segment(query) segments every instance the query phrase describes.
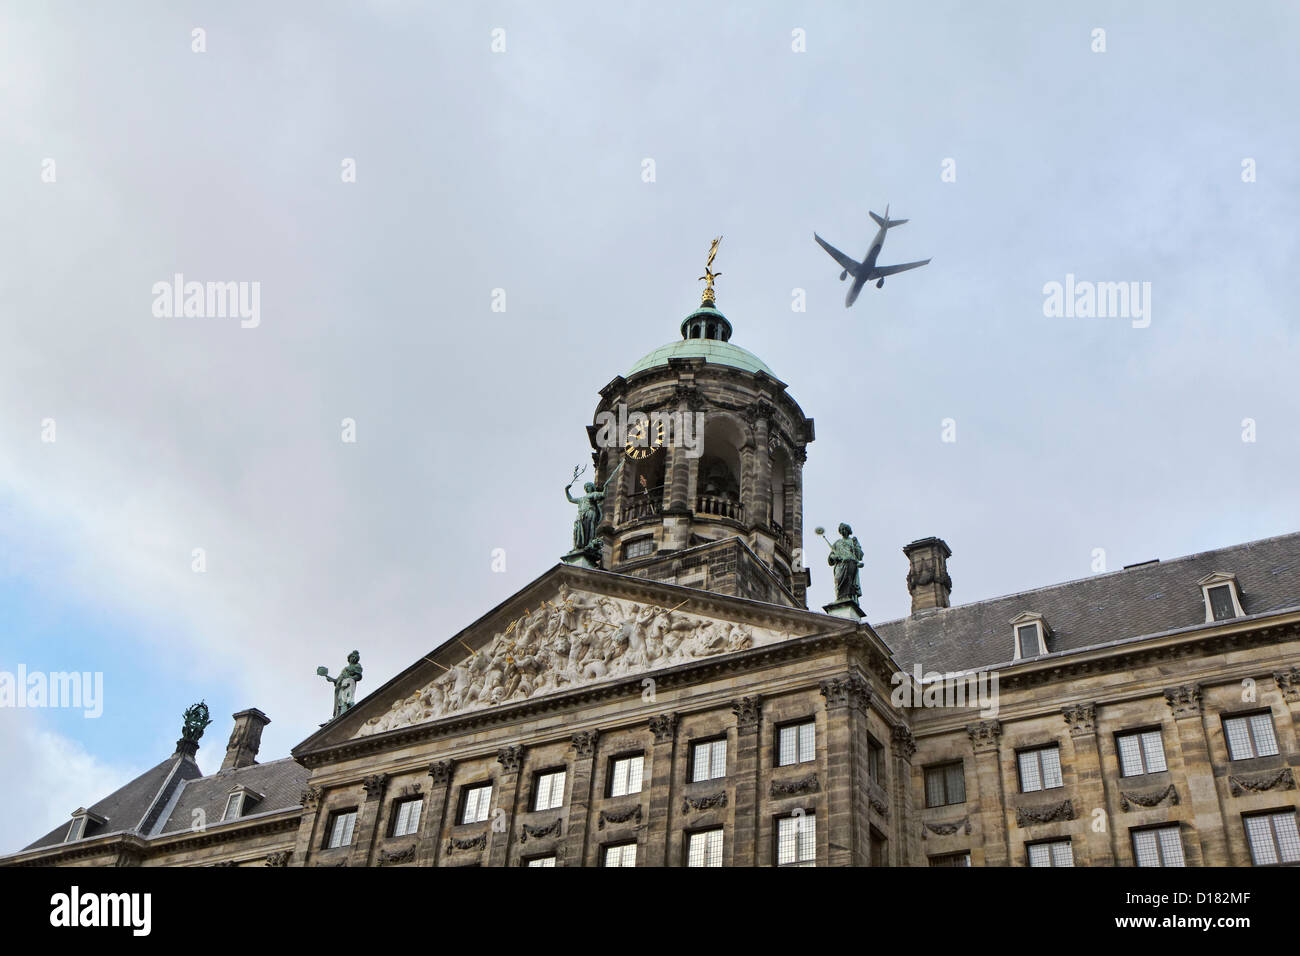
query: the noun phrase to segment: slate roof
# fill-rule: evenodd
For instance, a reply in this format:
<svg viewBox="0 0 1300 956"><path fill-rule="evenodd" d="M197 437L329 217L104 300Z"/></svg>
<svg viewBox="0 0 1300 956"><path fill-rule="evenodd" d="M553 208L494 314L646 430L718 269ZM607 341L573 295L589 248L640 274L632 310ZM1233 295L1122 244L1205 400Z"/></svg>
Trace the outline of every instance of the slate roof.
<svg viewBox="0 0 1300 956"><path fill-rule="evenodd" d="M185 781L150 835L155 836L191 829L195 818L194 812L201 809L209 827L221 823L228 796L233 788L242 785L263 796L262 800L244 806L242 818L300 806L301 795L307 784L309 770L290 758L217 772L209 776Z"/></svg>
<svg viewBox="0 0 1300 956"><path fill-rule="evenodd" d="M918 662L925 671L961 671L1010 662L1014 658L1011 619L1023 611L1042 614L1053 633L1046 644L1050 655L1205 624L1204 602L1198 580L1215 571L1236 573L1243 610L1247 616L1300 607L1300 533L1294 533L1127 569L960 606L931 611L873 626L906 671Z"/></svg>
<svg viewBox="0 0 1300 956"><path fill-rule="evenodd" d="M190 756L175 754L86 809L107 820L102 824L88 821L83 839L97 837L119 832L147 833L169 800L185 781L201 776L201 771ZM64 842L72 822L72 807L68 820L24 849L29 850L57 845Z"/></svg>

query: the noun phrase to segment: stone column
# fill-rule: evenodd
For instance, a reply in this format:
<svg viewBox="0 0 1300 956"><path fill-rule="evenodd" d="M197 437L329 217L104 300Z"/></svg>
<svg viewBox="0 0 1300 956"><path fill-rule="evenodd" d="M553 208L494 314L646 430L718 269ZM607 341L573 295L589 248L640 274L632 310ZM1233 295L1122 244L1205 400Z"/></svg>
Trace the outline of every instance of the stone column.
<svg viewBox="0 0 1300 956"><path fill-rule="evenodd" d="M1164 689L1164 695L1172 710L1177 728L1184 770L1184 780L1190 796L1191 828L1200 843L1204 866L1224 866L1234 864L1228 854L1222 810L1210 760L1208 740L1203 726L1200 689L1195 683Z"/></svg>
<svg viewBox="0 0 1300 956"><path fill-rule="evenodd" d="M308 786L299 797L304 810L299 825L295 841L292 859L297 866L306 866L314 849L319 845L315 838L316 824L319 818L319 804L324 792L320 786Z"/></svg>
<svg viewBox="0 0 1300 956"><path fill-rule="evenodd" d="M1096 734L1095 702L1067 706L1063 710L1063 716L1071 734L1075 756L1075 768L1081 805L1080 816L1087 822L1084 836L1089 866L1114 866L1116 861L1113 843L1114 822L1110 818L1110 810L1106 797L1099 745ZM1104 810L1106 827L1101 833L1093 829L1094 817L1092 812L1097 808Z"/></svg>
<svg viewBox="0 0 1300 956"><path fill-rule="evenodd" d="M417 866L436 866L444 827L450 785L454 770L454 760L441 760L430 765L428 773L432 780L429 796L423 809L420 834L418 838L416 860Z"/></svg>
<svg viewBox="0 0 1300 956"><path fill-rule="evenodd" d="M735 766L735 807L730 866L757 866L758 794L760 767L760 738L762 698L756 695L742 698L733 703L732 710L737 720L737 742Z"/></svg>
<svg viewBox="0 0 1300 956"><path fill-rule="evenodd" d="M654 737L654 744L646 771L649 784L649 811L645 842L645 866L662 867L666 863L669 834L669 821L675 769L675 748L678 713L667 713L650 718L649 725Z"/></svg>
<svg viewBox="0 0 1300 956"><path fill-rule="evenodd" d="M517 807L519 776L524 757L524 748L520 745L499 748L497 759L503 769L494 784L495 807L489 817L487 861L488 866L502 867L506 865L507 855L515 825ZM499 830L497 809L504 810L505 825L503 830Z"/></svg>
<svg viewBox="0 0 1300 956"><path fill-rule="evenodd" d="M859 676L851 675L820 681L820 691L826 699L827 757L826 804L827 808L826 835L828 850L826 863L830 866L869 866L870 842L865 828L868 817L862 788L855 786L858 763L864 757L858 751L857 719L869 710L871 690ZM823 823L818 821L819 832Z"/></svg>
<svg viewBox="0 0 1300 956"><path fill-rule="evenodd" d="M563 866L585 866L587 840L594 775L593 770L599 732L595 730L576 732L572 737L572 745L575 755L571 765L572 777L567 825L563 842Z"/></svg>
<svg viewBox="0 0 1300 956"><path fill-rule="evenodd" d="M361 784L366 795L365 800L360 810L353 847L349 855L349 866L355 867L368 866L376 838L376 828L388 782L388 776L384 774L374 774L364 777Z"/></svg>
<svg viewBox="0 0 1300 956"><path fill-rule="evenodd" d="M771 513L772 494L771 489L772 472L771 455L769 447L769 423L768 418L772 410L766 403L760 402L755 405L753 423L755 448L753 494L756 504L755 513L749 517L749 524L768 527L773 519L784 524L784 516Z"/></svg>
<svg viewBox="0 0 1300 956"><path fill-rule="evenodd" d="M897 849L894 865L904 866L920 863L919 849L916 844L917 829L914 825L912 765L911 761L917 749L913 734L905 724L898 724L892 730L892 778L891 813L892 835L891 842Z"/></svg>
<svg viewBox="0 0 1300 956"><path fill-rule="evenodd" d="M1000 722L996 720L983 720L968 725L967 729L975 755L979 807L978 814L985 853L985 866L1006 866L1010 864L1010 858L1004 793L1001 774L999 743L1001 732Z"/></svg>

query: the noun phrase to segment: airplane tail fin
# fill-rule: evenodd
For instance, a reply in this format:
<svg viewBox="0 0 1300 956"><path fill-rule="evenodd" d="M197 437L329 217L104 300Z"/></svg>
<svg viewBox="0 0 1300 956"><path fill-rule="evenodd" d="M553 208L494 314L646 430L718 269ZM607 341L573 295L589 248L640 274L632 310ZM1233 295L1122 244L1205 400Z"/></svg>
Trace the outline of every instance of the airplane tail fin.
<svg viewBox="0 0 1300 956"><path fill-rule="evenodd" d="M889 228L903 224L909 221L908 219L890 219L882 217L873 212L869 212L871 217L880 227ZM888 206L886 212L886 217L888 213Z"/></svg>

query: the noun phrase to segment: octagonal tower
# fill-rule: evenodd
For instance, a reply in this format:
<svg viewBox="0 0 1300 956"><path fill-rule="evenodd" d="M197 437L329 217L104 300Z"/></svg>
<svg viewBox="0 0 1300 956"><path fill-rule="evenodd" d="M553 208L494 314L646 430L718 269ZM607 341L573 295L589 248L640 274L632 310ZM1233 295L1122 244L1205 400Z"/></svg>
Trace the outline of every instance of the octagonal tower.
<svg viewBox="0 0 1300 956"><path fill-rule="evenodd" d="M603 388L589 434L599 482L605 481L621 458L625 465L608 491L599 532L604 543L604 567L622 573L779 604L805 607L809 576L802 560L802 469L815 428L775 374L759 357L731 343L732 323L716 308L710 283L701 306L681 322L681 340L654 350ZM667 421L661 433L656 422ZM638 425L650 418L649 429Z"/></svg>

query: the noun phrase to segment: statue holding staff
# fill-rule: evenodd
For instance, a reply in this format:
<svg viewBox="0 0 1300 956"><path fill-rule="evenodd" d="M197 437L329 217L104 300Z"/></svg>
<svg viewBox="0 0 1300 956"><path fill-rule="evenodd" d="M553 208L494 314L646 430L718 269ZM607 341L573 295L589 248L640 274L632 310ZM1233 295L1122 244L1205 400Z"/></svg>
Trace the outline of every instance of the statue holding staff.
<svg viewBox="0 0 1300 956"><path fill-rule="evenodd" d="M571 488L581 474L581 467L575 467L573 477L565 489L566 498L572 503L578 505L578 513L574 522L573 533L574 552L589 550L597 540L596 533L602 514L602 505L609 487L621 470L624 461L620 460L603 485L598 489L594 482L589 481L584 484L585 495L575 498L570 493Z"/></svg>
<svg viewBox="0 0 1300 956"><path fill-rule="evenodd" d="M838 529L841 537L831 545L831 550L828 556L828 564L834 568L834 575L837 601L856 601L862 595L858 570L864 566L863 558L864 554L857 538L852 535L852 528L846 523L841 523Z"/></svg>

